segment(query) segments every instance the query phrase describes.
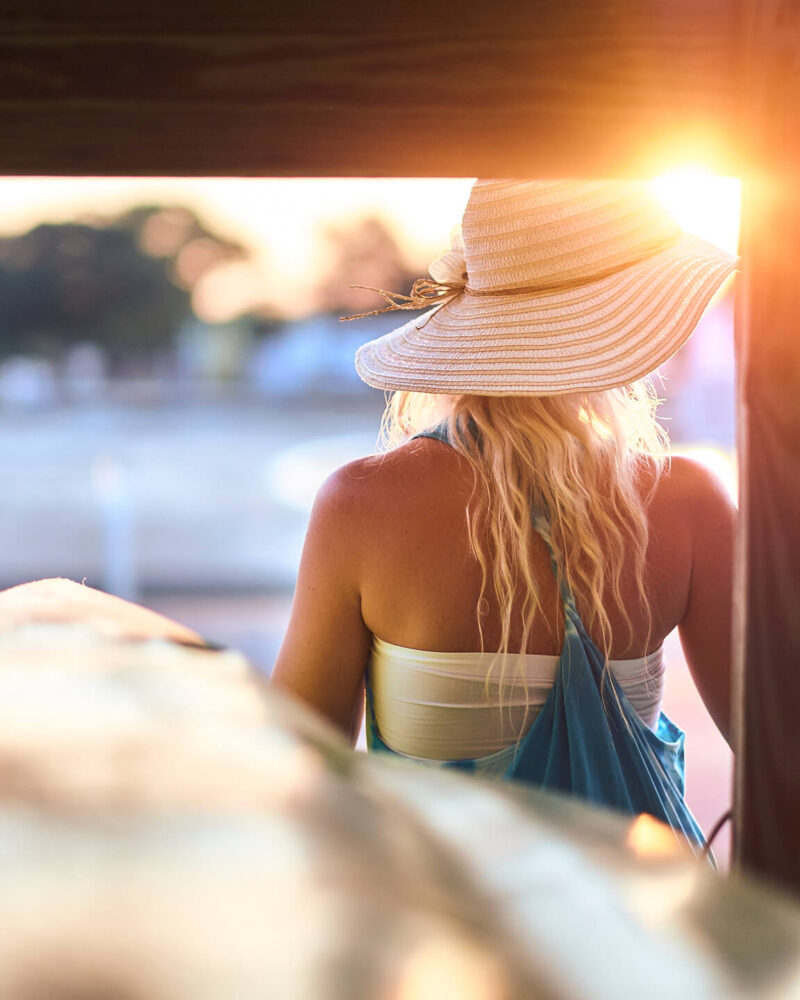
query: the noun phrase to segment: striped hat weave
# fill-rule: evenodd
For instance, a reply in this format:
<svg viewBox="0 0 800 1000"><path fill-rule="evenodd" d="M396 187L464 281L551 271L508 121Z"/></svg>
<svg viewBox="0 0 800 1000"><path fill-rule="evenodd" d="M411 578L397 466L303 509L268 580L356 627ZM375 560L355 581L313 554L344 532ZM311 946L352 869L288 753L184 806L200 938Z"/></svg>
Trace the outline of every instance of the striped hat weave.
<svg viewBox="0 0 800 1000"><path fill-rule="evenodd" d="M737 265L737 257L680 230L644 181L559 181L479 180L473 186L460 229L454 233L451 250L430 265L431 279L418 280L410 296L389 296L389 309L434 307L397 329L361 347L355 356L358 373L365 382L380 389L495 395L541 395L603 389L626 385L656 369L686 341L716 290Z"/></svg>

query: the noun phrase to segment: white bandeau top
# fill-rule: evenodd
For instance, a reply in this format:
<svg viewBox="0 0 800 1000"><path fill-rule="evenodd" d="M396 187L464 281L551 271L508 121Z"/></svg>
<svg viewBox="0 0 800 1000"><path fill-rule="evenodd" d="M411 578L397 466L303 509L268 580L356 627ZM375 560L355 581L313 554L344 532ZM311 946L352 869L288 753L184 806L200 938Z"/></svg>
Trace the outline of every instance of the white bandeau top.
<svg viewBox="0 0 800 1000"><path fill-rule="evenodd" d="M368 668L376 725L384 742L398 753L427 760L462 760L483 757L512 745L531 725L545 701L554 682L559 657L539 654L509 655L504 674L500 679L501 663L493 653L432 652L393 645L374 636ZM656 728L663 694L665 663L661 647L643 658L609 661L609 666L635 711L650 728ZM491 673L487 689L487 671Z"/></svg>

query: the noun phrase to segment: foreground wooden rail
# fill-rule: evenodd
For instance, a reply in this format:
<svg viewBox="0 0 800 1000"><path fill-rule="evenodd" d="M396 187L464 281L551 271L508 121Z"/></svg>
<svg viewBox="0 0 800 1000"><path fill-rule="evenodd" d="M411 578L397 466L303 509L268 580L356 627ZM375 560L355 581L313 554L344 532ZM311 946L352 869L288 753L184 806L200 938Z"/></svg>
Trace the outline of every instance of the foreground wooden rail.
<svg viewBox="0 0 800 1000"><path fill-rule="evenodd" d="M678 844L671 830L646 817L620 817L561 798L348 750L339 735L311 713L261 685L239 653L206 650L165 620L63 580L0 593L0 993L4 1000L126 997L130 1000L391 1000L447 996L493 1000L609 1000L623 996L709 1000L728 995L759 1000L800 989L800 910L745 878L722 880Z"/></svg>

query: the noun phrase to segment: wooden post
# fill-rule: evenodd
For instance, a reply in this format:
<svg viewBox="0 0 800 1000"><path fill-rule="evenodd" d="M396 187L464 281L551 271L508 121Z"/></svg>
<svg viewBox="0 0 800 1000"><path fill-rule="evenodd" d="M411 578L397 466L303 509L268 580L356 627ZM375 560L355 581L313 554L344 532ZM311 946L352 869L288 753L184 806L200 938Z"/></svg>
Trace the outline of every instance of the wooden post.
<svg viewBox="0 0 800 1000"><path fill-rule="evenodd" d="M746 77L752 140L762 166L746 179L744 191L743 266L738 327L740 370L739 420L741 437L742 483L737 592L739 619L735 645L735 685L736 777L734 847L736 859L744 867L800 892L800 184L800 137L796 128L800 96L800 9L789 0L765 0L751 7L749 70Z"/></svg>

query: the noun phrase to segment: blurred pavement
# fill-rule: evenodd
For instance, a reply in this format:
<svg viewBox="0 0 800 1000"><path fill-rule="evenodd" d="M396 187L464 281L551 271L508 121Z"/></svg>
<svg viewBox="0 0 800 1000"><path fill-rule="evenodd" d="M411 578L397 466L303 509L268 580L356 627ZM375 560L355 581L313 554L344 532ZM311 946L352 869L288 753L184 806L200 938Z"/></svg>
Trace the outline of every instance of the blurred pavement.
<svg viewBox="0 0 800 1000"><path fill-rule="evenodd" d="M104 588L120 561L130 561L135 598L158 592L280 591L293 585L310 499L329 469L374 449L383 397L376 393L355 398L316 400L314 406L295 399L271 404L234 399L167 406L96 405L0 416L0 466L4 474L0 545L0 586L46 576L65 576Z"/></svg>

